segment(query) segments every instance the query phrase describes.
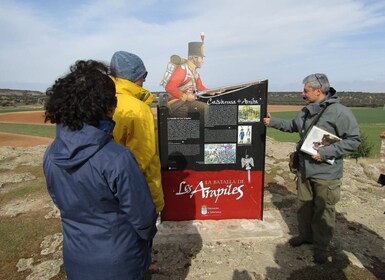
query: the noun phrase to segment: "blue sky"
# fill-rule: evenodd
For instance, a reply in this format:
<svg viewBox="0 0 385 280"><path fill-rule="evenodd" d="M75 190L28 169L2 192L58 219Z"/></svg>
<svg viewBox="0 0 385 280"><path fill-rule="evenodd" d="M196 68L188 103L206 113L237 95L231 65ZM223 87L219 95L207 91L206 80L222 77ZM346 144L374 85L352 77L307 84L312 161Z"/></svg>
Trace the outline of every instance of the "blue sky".
<svg viewBox="0 0 385 280"><path fill-rule="evenodd" d="M152 91L163 91L159 84L170 56L174 54L186 57L188 42L200 40L200 33L205 32L205 59L203 67L199 71L205 85L212 88L259 80L269 80L269 91L302 91L302 78L311 73L325 73L337 91L354 91L385 92L385 1L369 0L325 0L321 1L301 0L196 0L189 1L175 0L143 0L139 1L123 0L75 0L60 1L40 0L0 0L0 88L25 89L45 91L57 78L67 73L69 66L79 59L94 59L109 63L111 57L115 51L123 50L135 53L143 59L149 73L144 87Z"/></svg>

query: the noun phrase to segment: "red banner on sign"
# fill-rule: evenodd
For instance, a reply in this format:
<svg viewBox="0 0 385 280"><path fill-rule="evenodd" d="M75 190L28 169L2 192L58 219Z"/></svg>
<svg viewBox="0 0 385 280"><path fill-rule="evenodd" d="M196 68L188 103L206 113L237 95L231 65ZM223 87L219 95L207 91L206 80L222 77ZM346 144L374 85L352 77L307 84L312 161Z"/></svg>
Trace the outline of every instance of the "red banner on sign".
<svg viewBox="0 0 385 280"><path fill-rule="evenodd" d="M167 221L194 220L206 220L210 219L214 220L225 219L262 219L262 209L263 205L262 201L263 171L258 171L232 170L210 171L178 170L176 171L162 171L162 180L165 202L165 207L162 213L162 220Z"/></svg>

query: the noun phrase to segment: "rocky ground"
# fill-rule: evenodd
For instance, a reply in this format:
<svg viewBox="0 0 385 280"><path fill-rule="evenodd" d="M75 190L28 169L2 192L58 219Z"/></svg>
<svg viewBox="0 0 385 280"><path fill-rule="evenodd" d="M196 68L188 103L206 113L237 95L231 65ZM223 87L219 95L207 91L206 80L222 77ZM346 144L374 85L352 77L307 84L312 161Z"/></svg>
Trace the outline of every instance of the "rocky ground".
<svg viewBox="0 0 385 280"><path fill-rule="evenodd" d="M296 199L293 175L288 172L287 159L288 152L293 149L293 144L276 142L268 138L267 143L264 210L279 224L282 231L280 236L266 236L262 238L229 238L225 240L204 240L196 234L184 239L177 239L169 243L155 242L153 254L160 266L160 270L151 277L155 280L172 279L248 279L385 279L385 189L376 183L379 173L384 173L384 164L378 160L370 162L361 160L357 163L353 160L346 160L341 199L337 206L338 215L336 231L331 250L332 255L327 264L317 266L313 263L311 246L292 248L287 244L287 240L296 233ZM0 218L2 222L12 219L21 219L36 212L46 221L58 221L58 213L44 189L38 194L13 196L9 198L8 194L25 183L36 181L41 182L41 172L25 172L27 166L40 169L42 156L46 145L27 148L0 147ZM41 245L37 250L25 251L13 261L0 260L2 279L65 279L61 255L62 236L60 230L36 241ZM0 252L4 255L3 248Z"/></svg>

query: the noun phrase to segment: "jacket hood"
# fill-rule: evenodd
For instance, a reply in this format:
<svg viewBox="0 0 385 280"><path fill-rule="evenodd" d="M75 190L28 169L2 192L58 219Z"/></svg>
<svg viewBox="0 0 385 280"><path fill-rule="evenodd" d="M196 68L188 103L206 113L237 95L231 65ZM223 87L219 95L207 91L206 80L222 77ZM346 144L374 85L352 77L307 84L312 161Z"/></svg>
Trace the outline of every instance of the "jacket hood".
<svg viewBox="0 0 385 280"><path fill-rule="evenodd" d="M56 130L56 137L54 141L49 147L50 153L47 153L56 166L62 169L68 170L80 167L82 165L90 158L109 142L112 140L112 135L100 129L90 125L84 124L83 129L76 131L72 131L61 125L57 125Z"/></svg>
<svg viewBox="0 0 385 280"><path fill-rule="evenodd" d="M327 95L326 94L326 99L322 102L321 103L330 105L332 103L340 102L340 100L337 94L336 95L336 90L334 88L330 87L330 89Z"/></svg>
<svg viewBox="0 0 385 280"><path fill-rule="evenodd" d="M152 93L144 88L139 86L136 84L128 80L119 78L112 78L115 83L116 89L117 94L129 94L134 97L142 101L148 105L149 105L154 101L154 97Z"/></svg>

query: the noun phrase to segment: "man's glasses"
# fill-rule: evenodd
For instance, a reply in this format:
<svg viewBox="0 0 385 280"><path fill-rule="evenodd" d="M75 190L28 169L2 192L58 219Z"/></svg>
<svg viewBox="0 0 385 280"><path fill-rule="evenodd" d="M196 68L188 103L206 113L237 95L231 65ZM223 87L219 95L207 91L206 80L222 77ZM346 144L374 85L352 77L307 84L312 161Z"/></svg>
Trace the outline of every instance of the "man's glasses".
<svg viewBox="0 0 385 280"><path fill-rule="evenodd" d="M148 74L147 70L144 75L142 77L143 79L147 79L146 78Z"/></svg>
<svg viewBox="0 0 385 280"><path fill-rule="evenodd" d="M322 84L319 79L316 73L315 76L317 80L320 85L320 88L322 88Z"/></svg>

